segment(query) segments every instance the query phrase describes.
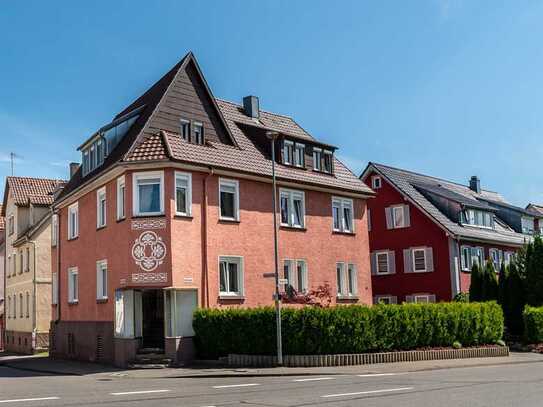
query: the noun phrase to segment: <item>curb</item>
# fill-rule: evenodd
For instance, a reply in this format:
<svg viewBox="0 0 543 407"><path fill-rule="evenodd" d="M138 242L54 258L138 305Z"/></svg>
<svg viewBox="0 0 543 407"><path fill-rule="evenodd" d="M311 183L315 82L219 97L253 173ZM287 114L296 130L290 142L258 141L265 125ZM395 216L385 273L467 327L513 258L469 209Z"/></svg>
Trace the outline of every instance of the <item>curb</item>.
<svg viewBox="0 0 543 407"><path fill-rule="evenodd" d="M12 364L8 362L3 362L5 363L0 363L0 366L4 366L9 368L18 370L31 372L36 373L48 374L53 375L76 376L84 376L84 374L79 373L67 372L63 372L45 369L18 366L17 364Z"/></svg>
<svg viewBox="0 0 543 407"><path fill-rule="evenodd" d="M469 348L463 349L449 349L414 351L406 351L375 353L349 354L305 355L285 355L283 361L283 366L288 367L328 367L362 365L383 363L412 362L434 360L463 359L489 357L502 357L509 356L509 347L492 346L492 347ZM270 367L277 366L277 356L261 355L229 354L227 360L228 366L259 367Z"/></svg>

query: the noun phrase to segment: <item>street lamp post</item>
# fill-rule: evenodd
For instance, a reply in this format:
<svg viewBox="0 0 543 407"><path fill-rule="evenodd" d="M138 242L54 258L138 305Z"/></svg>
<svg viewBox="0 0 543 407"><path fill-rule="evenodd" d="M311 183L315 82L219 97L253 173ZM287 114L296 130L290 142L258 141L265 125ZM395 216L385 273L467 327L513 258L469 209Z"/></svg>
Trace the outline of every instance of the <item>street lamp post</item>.
<svg viewBox="0 0 543 407"><path fill-rule="evenodd" d="M274 297L275 301L276 315L277 365L282 366L283 364L282 344L281 323L281 301L280 294L279 275L278 252L277 210L276 200L277 192L275 169L275 142L279 134L276 132L270 131L266 133L271 142L272 168L272 184L273 194L272 198L273 212L274 240L275 286L275 293Z"/></svg>

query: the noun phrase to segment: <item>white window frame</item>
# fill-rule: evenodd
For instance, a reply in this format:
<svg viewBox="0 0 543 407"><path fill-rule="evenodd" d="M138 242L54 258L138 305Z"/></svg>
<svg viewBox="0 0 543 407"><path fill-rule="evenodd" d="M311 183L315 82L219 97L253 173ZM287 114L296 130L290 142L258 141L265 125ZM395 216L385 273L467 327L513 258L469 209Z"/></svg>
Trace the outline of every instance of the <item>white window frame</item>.
<svg viewBox="0 0 543 407"><path fill-rule="evenodd" d="M381 176L376 175L371 177L371 182L373 190L374 189L380 189L382 186L382 180Z"/></svg>
<svg viewBox="0 0 543 407"><path fill-rule="evenodd" d="M103 259L105 260L100 260L96 262L96 300L108 300L108 265L107 260Z"/></svg>
<svg viewBox="0 0 543 407"><path fill-rule="evenodd" d="M194 140L191 141L196 144L203 145L205 136L204 125L203 123L198 121L194 121L192 124L192 133ZM200 133L198 138L197 134L196 129L200 127Z"/></svg>
<svg viewBox="0 0 543 407"><path fill-rule="evenodd" d="M126 188L125 177L124 175L117 178L116 185L116 192L117 196L116 203L116 212L117 220L125 219L126 214Z"/></svg>
<svg viewBox="0 0 543 407"><path fill-rule="evenodd" d="M56 213L52 215L51 224L51 244L53 247L57 245L58 239L58 213L57 215Z"/></svg>
<svg viewBox="0 0 543 407"><path fill-rule="evenodd" d="M460 267L462 271L470 271L472 266L472 258L471 247L466 245L462 245L460 248ZM467 250L467 259L464 258L464 250ZM467 260L467 264L466 262L465 260Z"/></svg>
<svg viewBox="0 0 543 407"><path fill-rule="evenodd" d="M413 272L416 273L422 273L427 272L427 263L426 252L426 248L413 248L411 253L412 261ZM415 253L417 252L422 252L424 257L424 269L422 270L417 270L415 264L416 266L415 259Z"/></svg>
<svg viewBox="0 0 543 407"><path fill-rule="evenodd" d="M313 147L313 170L318 171L322 171L322 160L323 154L322 149L317 147ZM318 160L317 161L316 156L318 156Z"/></svg>
<svg viewBox="0 0 543 407"><path fill-rule="evenodd" d="M192 212L192 174L188 173L175 171L174 191L175 215L178 216L191 216ZM177 181L178 179L186 182L185 204L186 212L179 212L177 209Z"/></svg>
<svg viewBox="0 0 543 407"><path fill-rule="evenodd" d="M303 168L305 165L305 145L301 143L296 143L293 149L293 162L296 167ZM301 156L297 155L301 150ZM299 159L300 159L301 157L301 163Z"/></svg>
<svg viewBox="0 0 543 407"><path fill-rule="evenodd" d="M403 205L396 205L391 207L392 223L393 229L403 228L406 227L405 211L404 207L406 206L402 204ZM402 222L401 225L397 225L396 220L396 213L398 210L401 211Z"/></svg>
<svg viewBox="0 0 543 407"><path fill-rule="evenodd" d="M388 295L377 295L375 296L374 297L374 304L376 305L380 304L385 305L390 305L395 303L394 298L396 296ZM387 300L389 302L380 302L383 300Z"/></svg>
<svg viewBox="0 0 543 407"><path fill-rule="evenodd" d="M386 275L393 274L392 272L391 274L390 262L390 258L389 251L376 251L374 255L375 255L375 274L378 275ZM379 269L379 263L378 259L379 255L384 255L382 254L386 255L387 261L387 271L385 272L380 272Z"/></svg>
<svg viewBox="0 0 543 407"><path fill-rule="evenodd" d="M414 294L413 296L412 294L413 302L414 303L431 303L430 298L430 294ZM419 301L422 299L424 299L424 301Z"/></svg>
<svg viewBox="0 0 543 407"><path fill-rule="evenodd" d="M149 216L164 215L164 171L147 171L145 172L138 172L133 174L133 216ZM160 203L158 212L141 212L139 206L139 194L138 181L143 180L154 179L159 177L159 199Z"/></svg>
<svg viewBox="0 0 543 407"><path fill-rule="evenodd" d="M532 235L534 234L535 226L535 219L532 217L525 216L521 216L521 229L523 234L527 234ZM528 221L530 227L525 226Z"/></svg>
<svg viewBox="0 0 543 407"><path fill-rule="evenodd" d="M107 223L107 201L106 188L107 187L103 186L96 191L96 201L97 205L96 216L96 227L99 228L105 227ZM101 205L103 201L103 206ZM103 213L101 212L103 208Z"/></svg>
<svg viewBox="0 0 543 407"><path fill-rule="evenodd" d="M290 140L283 140L283 163L287 165L294 165L295 160L294 157L294 142Z"/></svg>
<svg viewBox="0 0 543 407"><path fill-rule="evenodd" d="M337 232L352 233L355 231L354 224L354 203L353 199L334 196L332 198L332 220L333 230ZM346 228L345 221L344 210L346 209L350 209L351 217L351 223L350 228ZM334 210L335 206L339 208L339 228L336 228L334 222Z"/></svg>
<svg viewBox="0 0 543 407"><path fill-rule="evenodd" d="M182 139L188 142L190 142L191 138L192 138L191 133L191 122L188 120L184 119L180 119L180 135ZM183 133L183 128L184 126L188 126L186 127L187 131L185 136Z"/></svg>
<svg viewBox="0 0 543 407"><path fill-rule="evenodd" d="M322 155L322 171L326 173L331 174L333 171L333 152L329 150L323 150ZM327 170L326 165L326 156L329 156L329 162L330 166Z"/></svg>
<svg viewBox="0 0 543 407"><path fill-rule="evenodd" d="M288 264L288 274L284 276L288 281L287 285L291 286L299 293L307 293L309 289L309 280L307 261L303 259L284 259L283 263L284 267ZM302 287L300 287L300 277L298 274L298 265L302 265L302 269L301 282Z"/></svg>
<svg viewBox="0 0 543 407"><path fill-rule="evenodd" d="M286 227L297 228L301 229L305 228L306 223L305 218L306 213L305 200L305 192L301 190L296 190L280 188L279 193L279 214L281 222L281 226ZM294 224L294 218L295 214L294 209L294 202L295 198L301 198L301 203L302 215L300 220L302 224L298 225ZM286 196L288 201L287 204L287 223L283 222L281 210L282 210L281 201L283 196Z"/></svg>
<svg viewBox="0 0 543 407"><path fill-rule="evenodd" d="M233 298L242 297L244 294L244 260L243 256L227 255L222 255L218 257L218 278L219 296L223 298ZM220 291L221 266L221 262L236 263L238 267L238 292L224 291ZM229 284L228 278L227 280L225 285L228 291L229 289ZM229 277L227 272L227 278Z"/></svg>
<svg viewBox="0 0 543 407"><path fill-rule="evenodd" d="M68 240L76 239L79 235L79 222L78 205L77 201L68 207ZM72 220L72 214L76 214L73 218L73 223Z"/></svg>
<svg viewBox="0 0 543 407"><path fill-rule="evenodd" d="M79 301L79 282L78 267L69 267L68 270L68 304L77 304ZM75 285L73 278L75 275Z"/></svg>
<svg viewBox="0 0 543 407"><path fill-rule="evenodd" d="M219 209L218 207L219 213L219 217L221 220L232 221L239 221L240 217L239 200L239 181L234 179L220 178L219 181ZM221 208L221 191L223 186L228 187L234 187L235 191L234 192L234 217L223 216Z"/></svg>

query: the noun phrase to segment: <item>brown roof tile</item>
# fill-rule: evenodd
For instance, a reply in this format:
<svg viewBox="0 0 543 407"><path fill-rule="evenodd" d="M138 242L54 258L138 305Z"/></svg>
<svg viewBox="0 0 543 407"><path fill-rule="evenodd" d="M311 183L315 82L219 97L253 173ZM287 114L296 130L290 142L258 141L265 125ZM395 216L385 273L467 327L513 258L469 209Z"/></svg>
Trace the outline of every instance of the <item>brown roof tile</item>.
<svg viewBox="0 0 543 407"><path fill-rule="evenodd" d="M15 205L26 206L30 202L37 205L51 205L53 202L53 193L58 186L66 182L62 180L26 177L17 177L9 176L6 180L9 190L14 201Z"/></svg>

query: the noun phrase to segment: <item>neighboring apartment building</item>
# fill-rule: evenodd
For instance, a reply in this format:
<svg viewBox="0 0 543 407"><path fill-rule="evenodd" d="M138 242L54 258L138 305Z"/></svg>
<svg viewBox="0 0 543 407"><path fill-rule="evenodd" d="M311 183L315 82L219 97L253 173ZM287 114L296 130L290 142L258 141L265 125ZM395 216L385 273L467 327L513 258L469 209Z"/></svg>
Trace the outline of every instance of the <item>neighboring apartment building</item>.
<svg viewBox="0 0 543 407"><path fill-rule="evenodd" d="M532 212L509 204L498 193L482 190L478 177L472 177L467 186L445 180L371 162L360 178L377 193L376 198L368 201L368 209L374 302L391 303L449 301L459 292L468 292L470 283L470 271L474 263L482 264L490 258L498 270L502 262L508 263L513 255L533 234L540 217Z"/></svg>
<svg viewBox="0 0 543 407"><path fill-rule="evenodd" d="M4 217L1 215L2 211L2 205L0 205L0 350L4 350L4 328L5 324L4 319L4 283L5 285L4 276L4 264L5 242L5 224Z"/></svg>
<svg viewBox="0 0 543 407"><path fill-rule="evenodd" d="M336 158L334 147L316 140L289 117L259 110L257 97L245 97L243 106L214 98L193 55L189 54L140 97L81 145L82 164L54 204L58 240L53 240L53 262L54 278L52 354L56 356L108 362L126 366L142 348L153 348L178 361L190 359L192 351L192 313L196 307L246 307L273 304L274 283L274 260L271 144L267 136L270 131L279 133L275 142L277 157L280 276L300 292L306 292L328 283L333 291L333 303L372 303L366 211L366 199L374 193Z"/></svg>
<svg viewBox="0 0 543 407"><path fill-rule="evenodd" d="M49 328L51 317L51 217L50 206L53 201L53 193L62 185L62 181L57 180L22 177L7 177L5 187L1 216L5 217L6 228L5 232L5 348L9 351L28 353L47 348L49 340Z"/></svg>

